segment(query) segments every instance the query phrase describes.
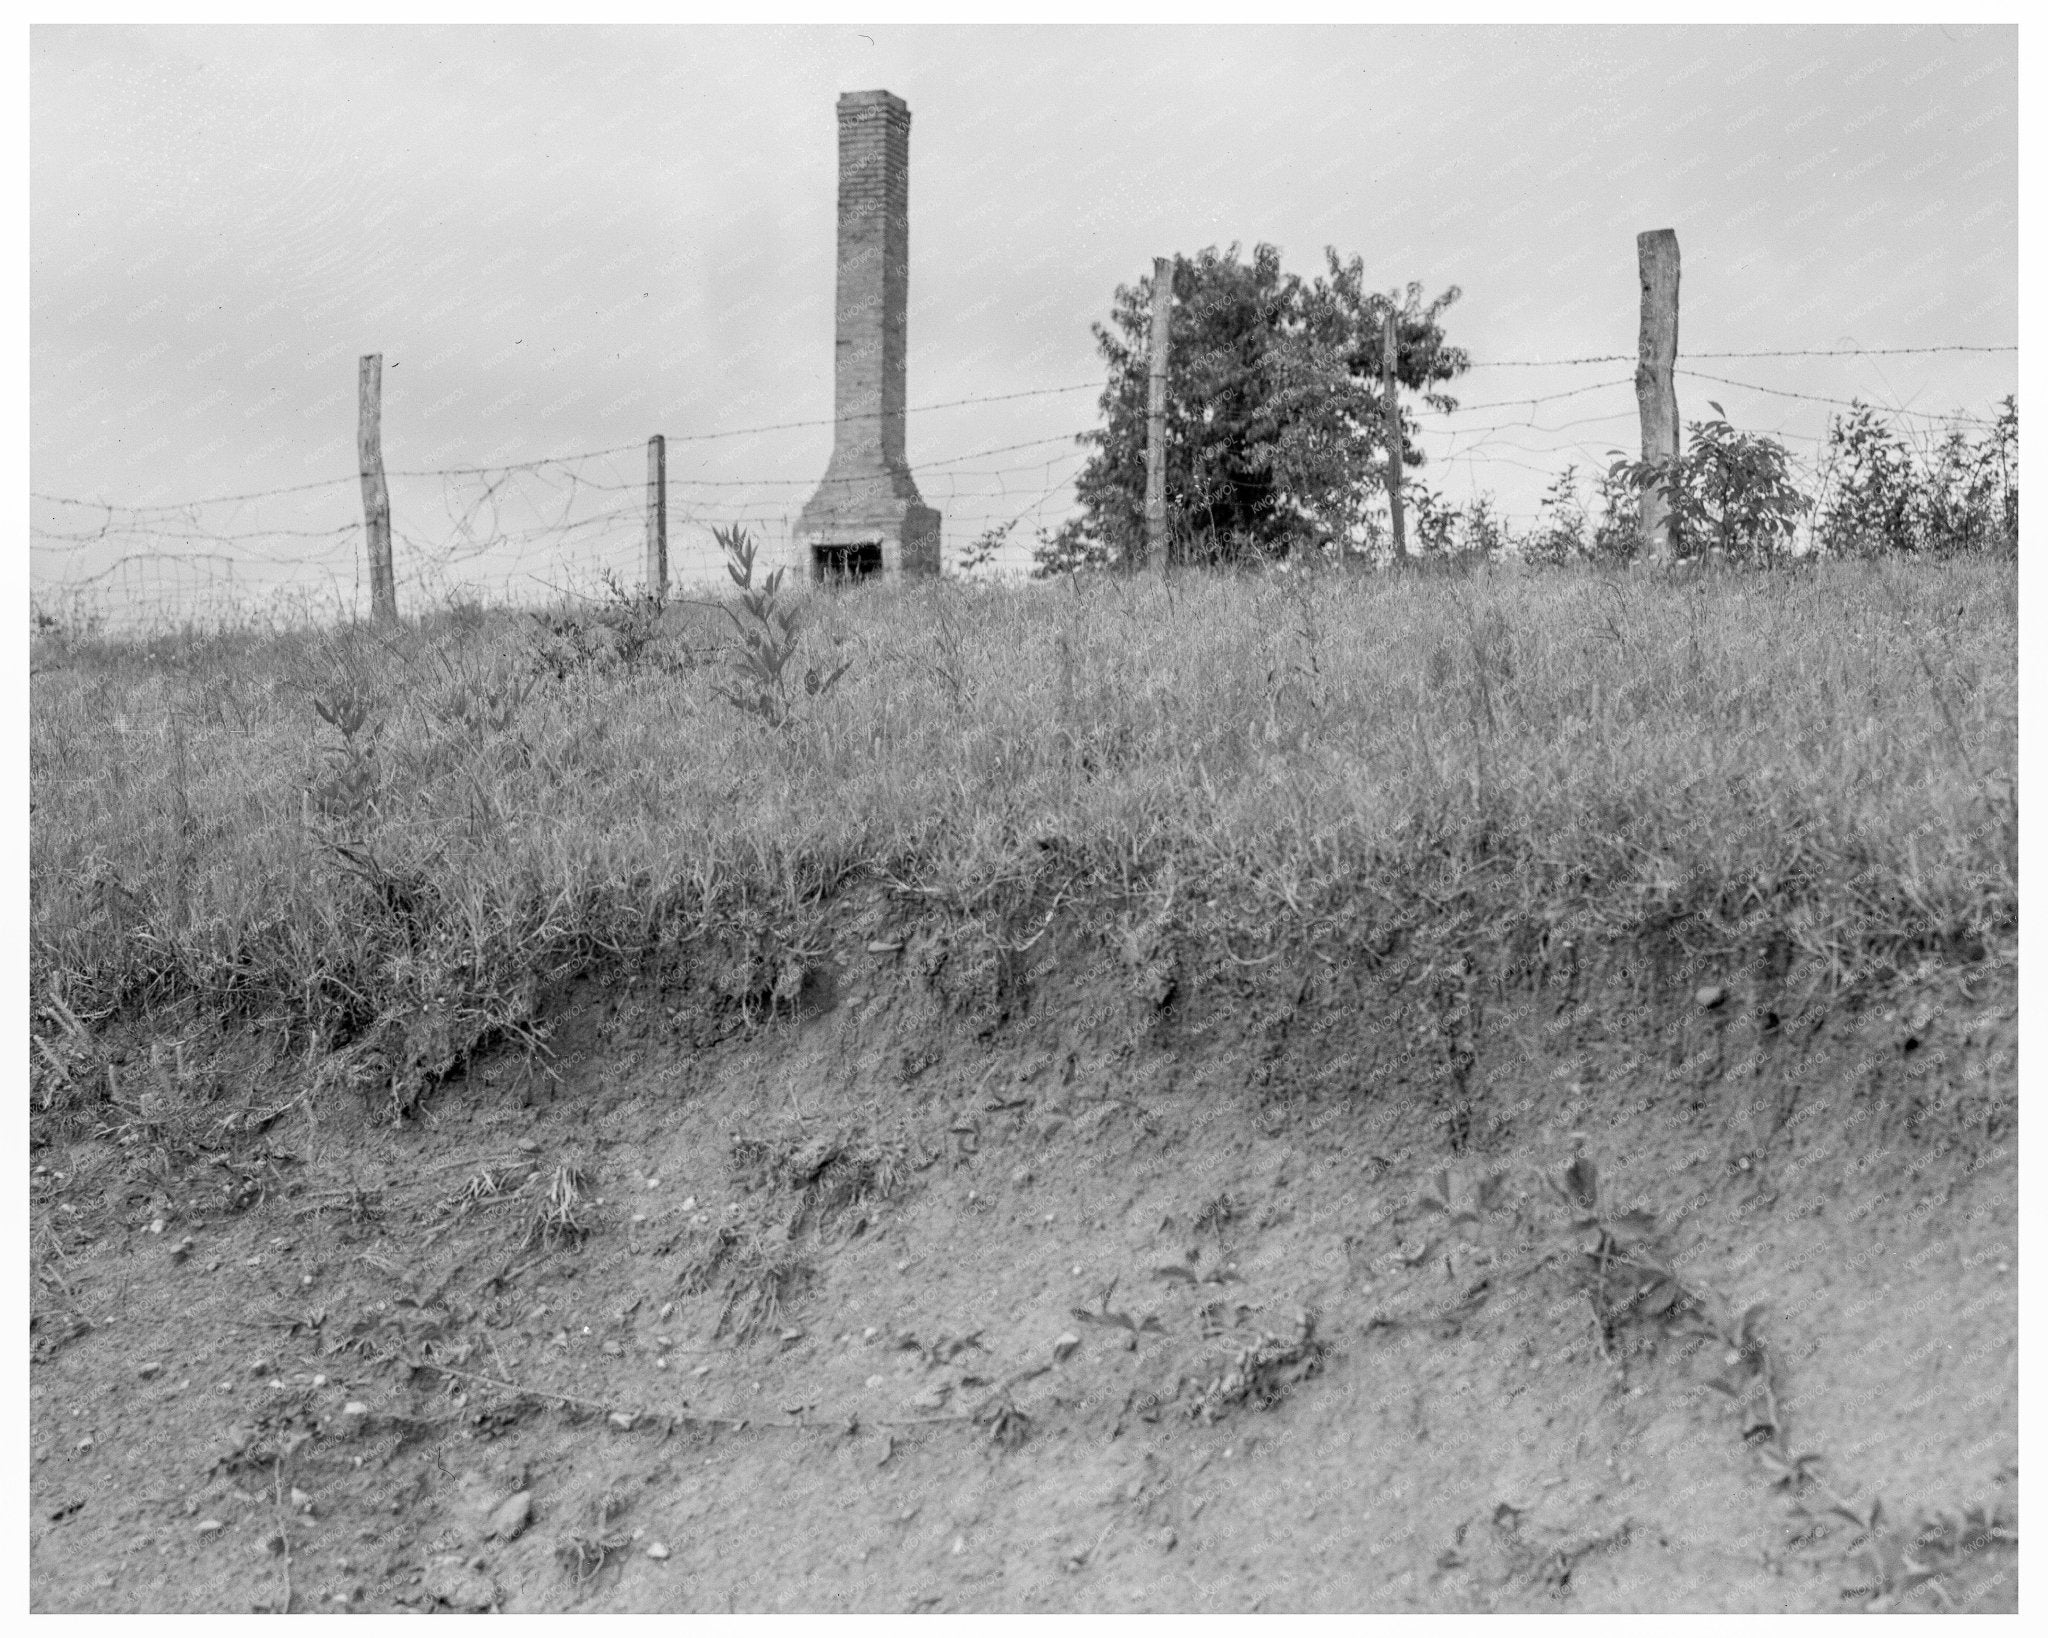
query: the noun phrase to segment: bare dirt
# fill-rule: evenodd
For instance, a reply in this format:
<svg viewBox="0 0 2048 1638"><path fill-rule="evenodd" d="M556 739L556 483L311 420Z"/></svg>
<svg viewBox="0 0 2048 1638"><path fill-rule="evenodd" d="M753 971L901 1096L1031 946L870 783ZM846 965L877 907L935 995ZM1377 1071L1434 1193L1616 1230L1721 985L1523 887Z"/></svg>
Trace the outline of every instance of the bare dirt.
<svg viewBox="0 0 2048 1638"><path fill-rule="evenodd" d="M684 979L557 997L551 1066L511 1052L473 1063L402 1126L355 1093L307 1095L307 1065L251 1035L235 1073L197 1072L170 1025L126 1043L120 1105L39 1126L32 1181L31 1600L35 1610L1813 1610L2017 1607L2016 1063L2011 983L1943 972L1859 1007L1797 1001L1798 977L1612 972L1534 993L1484 994L1457 972L1235 966L1191 976L1063 927L1008 961L979 960L874 902L844 916L836 947L771 1016ZM1672 1280L1602 1315L1600 1244L1662 1267ZM1566 1177L1576 1155L1617 1223L1604 1243ZM1754 1349L1724 1342L1753 1303Z"/></svg>

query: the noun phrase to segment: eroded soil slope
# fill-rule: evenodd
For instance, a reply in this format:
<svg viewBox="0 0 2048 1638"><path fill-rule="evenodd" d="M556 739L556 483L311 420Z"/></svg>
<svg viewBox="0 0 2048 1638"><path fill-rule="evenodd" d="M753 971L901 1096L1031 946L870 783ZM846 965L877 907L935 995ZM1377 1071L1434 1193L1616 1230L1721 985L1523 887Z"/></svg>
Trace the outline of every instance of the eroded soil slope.
<svg viewBox="0 0 2048 1638"><path fill-rule="evenodd" d="M303 1066L251 1043L241 1074L200 1086L170 1035L130 1043L122 1069L136 1115L43 1135L33 1171L32 1602L38 1610L561 1609L2014 1609L2017 1595L2016 1093L2010 984L1941 976L1851 1009L1729 975L1608 973L1567 990L1486 996L1441 973L1223 972L1189 984L1058 930L995 982L879 909L849 922L790 1010L751 1020L681 985L559 998L552 1069L514 1054L473 1064L403 1127L351 1092L302 1097Z"/></svg>

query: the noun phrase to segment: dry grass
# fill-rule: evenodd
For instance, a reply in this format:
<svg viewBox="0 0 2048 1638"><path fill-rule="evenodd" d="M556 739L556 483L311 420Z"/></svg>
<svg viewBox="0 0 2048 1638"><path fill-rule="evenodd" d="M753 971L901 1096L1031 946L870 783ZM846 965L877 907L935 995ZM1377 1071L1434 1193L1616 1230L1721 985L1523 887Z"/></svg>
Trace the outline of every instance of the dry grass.
<svg viewBox="0 0 2048 1638"><path fill-rule="evenodd" d="M561 619L447 615L399 630L171 638L143 646L38 638L31 709L31 1001L53 1049L70 1051L57 1003L85 1021L182 1001L224 1018L270 1017L326 1048L384 1030L395 1075L429 1079L483 1039L541 1033L541 995L556 978L712 952L735 1000L772 1010L800 972L823 905L850 884L912 888L915 902L996 939L1028 937L1061 904L1248 961L1277 946L1372 954L1406 940L1519 975L1600 950L1651 945L1680 959L1799 961L1847 986L1924 963L2010 960L2016 925L2016 571L1993 562L1824 564L1769 574L1665 578L1572 572L1486 579L1272 575L995 587L947 583L803 594L805 663L847 673L778 730L722 700L718 613L686 606L562 662Z"/></svg>

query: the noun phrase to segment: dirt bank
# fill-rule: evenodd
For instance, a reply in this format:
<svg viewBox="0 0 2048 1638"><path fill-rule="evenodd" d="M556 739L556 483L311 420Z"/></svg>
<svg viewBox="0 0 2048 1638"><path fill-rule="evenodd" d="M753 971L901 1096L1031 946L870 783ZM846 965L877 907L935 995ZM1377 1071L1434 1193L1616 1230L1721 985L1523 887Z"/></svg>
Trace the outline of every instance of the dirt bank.
<svg viewBox="0 0 2048 1638"><path fill-rule="evenodd" d="M2017 1607L2016 1011L2009 976L1940 972L1853 1005L1801 995L1802 978L1608 968L1506 993L1421 964L1179 967L1171 954L1057 925L1032 948L977 959L876 901L853 913L771 1018L680 977L555 999L552 1065L511 1053L474 1062L401 1127L251 1037L238 1072L209 1083L164 1030L126 1045L123 1114L42 1129L33 1162L32 1607L43 1610L396 1609L1747 1609Z"/></svg>

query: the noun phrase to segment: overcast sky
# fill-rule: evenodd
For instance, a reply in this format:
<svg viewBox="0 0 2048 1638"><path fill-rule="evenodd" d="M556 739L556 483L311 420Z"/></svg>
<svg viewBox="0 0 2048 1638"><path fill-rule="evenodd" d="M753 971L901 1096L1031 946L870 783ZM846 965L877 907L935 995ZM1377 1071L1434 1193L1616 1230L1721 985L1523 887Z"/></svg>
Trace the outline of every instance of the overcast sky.
<svg viewBox="0 0 2048 1638"><path fill-rule="evenodd" d="M40 494L146 506L334 480L304 494L155 515L34 504L33 578L46 591L134 557L102 590L170 600L237 567L239 585L357 583L356 356L383 352L385 461L398 472L620 451L509 478L393 478L402 591L480 580L514 595L636 560L644 439L666 433L681 559L703 523L748 517L774 538L822 474L829 448L837 94L886 87L911 106L910 458L954 554L990 522L1057 520L1103 375L1088 328L1158 254L1271 241L1304 273L1333 245L1382 286L1462 287L1446 327L1485 366L1458 383L1466 413L1429 419L1427 480L1456 501L1483 489L1524 515L1567 458L1593 466L1637 438L1630 363L1506 367L1635 350L1637 231L1672 226L1683 249L1681 365L1753 386L1680 378L1682 416L1705 416L1708 397L1806 454L1830 406L1755 389L1985 415L2017 382L2014 352L1709 361L1706 352L2013 344L2017 339L2017 42L2014 28L869 28L37 28L31 40L31 483Z"/></svg>

